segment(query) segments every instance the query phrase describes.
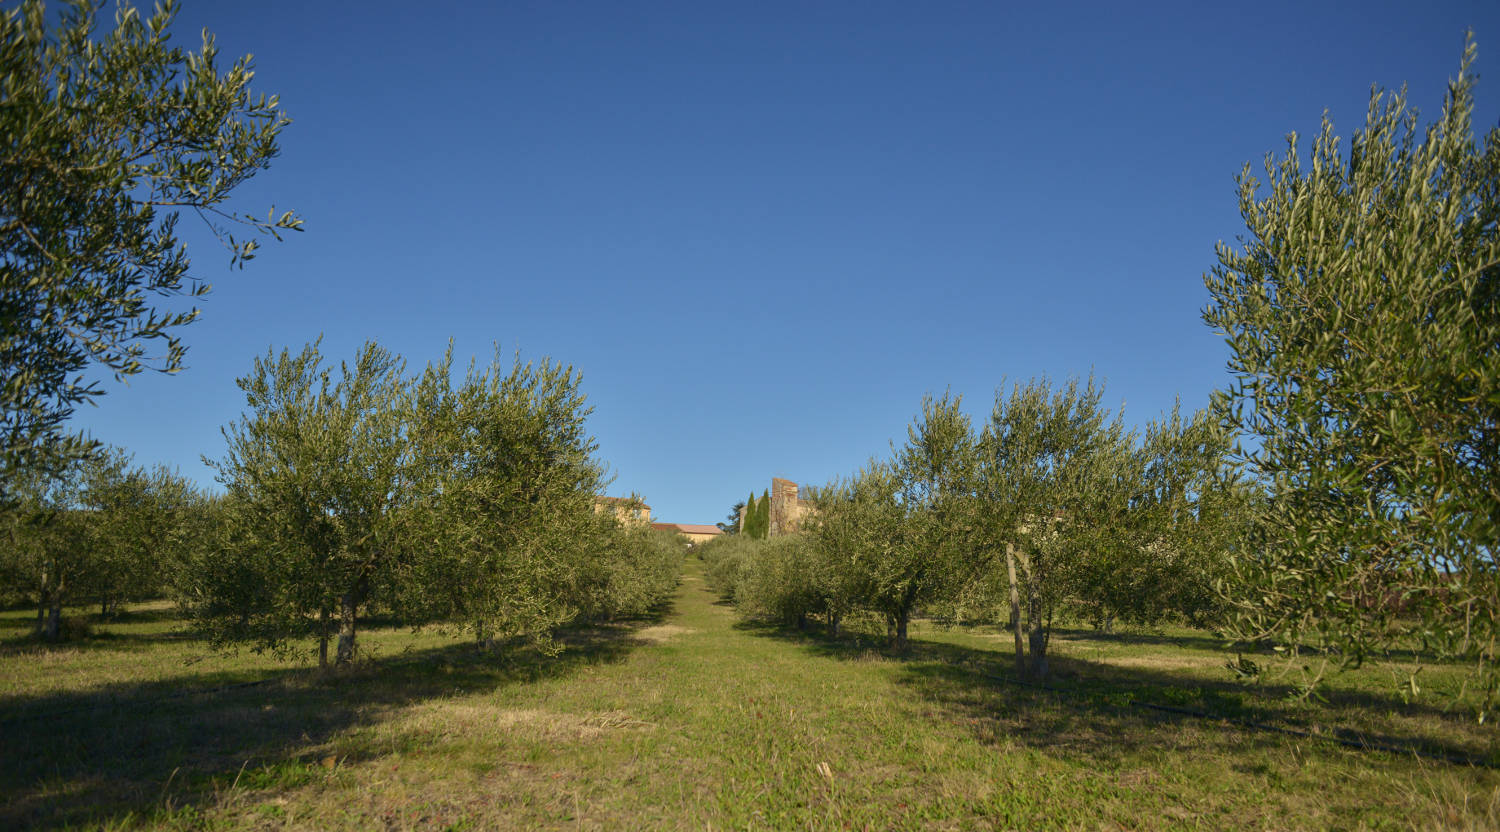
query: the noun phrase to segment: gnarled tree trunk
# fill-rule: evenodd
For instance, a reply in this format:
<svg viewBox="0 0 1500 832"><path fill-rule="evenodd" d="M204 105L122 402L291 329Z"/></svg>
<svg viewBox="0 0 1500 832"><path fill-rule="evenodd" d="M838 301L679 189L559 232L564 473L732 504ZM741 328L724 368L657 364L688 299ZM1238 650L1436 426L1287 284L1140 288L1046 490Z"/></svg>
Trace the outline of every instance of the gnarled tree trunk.
<svg viewBox="0 0 1500 832"><path fill-rule="evenodd" d="M367 578L361 576L352 588L340 596L339 632L337 646L336 665L343 666L353 661L357 651L356 638L357 613L359 605L363 602L368 586Z"/></svg>
<svg viewBox="0 0 1500 832"><path fill-rule="evenodd" d="M1006 543L1006 555L1011 613L1011 623L1014 629L1014 640L1016 669L1018 676L1024 677L1026 673L1026 663L1025 648L1023 636L1023 625L1021 617L1015 550L1014 544Z"/></svg>
<svg viewBox="0 0 1500 832"><path fill-rule="evenodd" d="M38 632L43 639L54 642L59 640L63 589L62 582L57 579L58 569L48 570L44 569L40 599L38 622Z"/></svg>
<svg viewBox="0 0 1500 832"><path fill-rule="evenodd" d="M319 669L326 669L328 665L328 647L330 635L329 620L330 614L328 609L325 605L319 612Z"/></svg>
<svg viewBox="0 0 1500 832"><path fill-rule="evenodd" d="M57 641L60 637L60 625L62 604L60 599L54 598L49 605L47 617L44 623L42 634L47 641Z"/></svg>
<svg viewBox="0 0 1500 832"><path fill-rule="evenodd" d="M1038 680L1045 679L1048 673L1047 648L1047 636L1042 606L1037 593L1033 591L1029 596L1028 624L1029 646L1031 658L1030 667L1032 676Z"/></svg>

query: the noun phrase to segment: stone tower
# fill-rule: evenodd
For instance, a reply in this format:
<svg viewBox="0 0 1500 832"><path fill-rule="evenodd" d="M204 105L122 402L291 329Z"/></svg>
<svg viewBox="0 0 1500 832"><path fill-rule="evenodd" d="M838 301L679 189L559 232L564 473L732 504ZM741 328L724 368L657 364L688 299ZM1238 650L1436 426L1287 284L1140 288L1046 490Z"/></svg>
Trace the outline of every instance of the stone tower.
<svg viewBox="0 0 1500 832"><path fill-rule="evenodd" d="M798 530L803 506L798 496L800 488L794 481L773 477L770 496L771 502L768 538L793 533Z"/></svg>

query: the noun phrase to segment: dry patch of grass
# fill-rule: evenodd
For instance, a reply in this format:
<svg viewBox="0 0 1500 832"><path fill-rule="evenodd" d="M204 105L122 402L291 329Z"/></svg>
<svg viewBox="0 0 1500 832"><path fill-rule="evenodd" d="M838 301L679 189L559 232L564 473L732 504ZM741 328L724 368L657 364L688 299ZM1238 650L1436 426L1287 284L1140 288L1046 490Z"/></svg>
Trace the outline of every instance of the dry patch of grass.
<svg viewBox="0 0 1500 832"><path fill-rule="evenodd" d="M662 624L638 630L634 637L653 643L662 643L671 641L680 636L691 634L698 631L693 629L674 624Z"/></svg>
<svg viewBox="0 0 1500 832"><path fill-rule="evenodd" d="M623 710L575 713L534 708L506 708L483 702L440 702L427 703L405 710L382 726L381 731L397 735L415 736L427 741L440 740L458 740L467 743L492 743L498 745L519 739L540 742L558 741L579 742L592 740L612 731L654 727L651 723Z"/></svg>
<svg viewBox="0 0 1500 832"><path fill-rule="evenodd" d="M1200 656L1195 657L1174 655L1143 655L1139 656L1113 656L1098 658L1101 663L1122 668L1137 668L1151 670L1174 670L1215 671L1223 668L1224 660L1215 656L1204 657Z"/></svg>

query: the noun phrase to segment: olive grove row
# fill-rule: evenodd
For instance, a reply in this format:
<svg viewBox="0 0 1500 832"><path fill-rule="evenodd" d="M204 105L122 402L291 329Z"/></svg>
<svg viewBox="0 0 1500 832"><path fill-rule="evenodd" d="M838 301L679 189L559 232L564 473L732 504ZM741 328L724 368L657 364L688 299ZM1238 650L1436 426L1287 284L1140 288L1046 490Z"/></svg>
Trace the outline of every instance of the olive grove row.
<svg viewBox="0 0 1500 832"><path fill-rule="evenodd" d="M371 342L336 371L325 364L317 346L260 357L239 384L248 401L245 416L225 429L228 452L213 464L225 492L205 497L169 473L129 470L122 454L109 454L69 467L62 477L40 477L8 515L10 539L0 558L11 592L37 604L40 630L56 639L64 606L92 600L104 605L168 592L213 641L291 652L312 638L321 663L350 661L356 654L359 620L372 608L407 624L442 623L467 628L481 641L522 636L546 648L555 629L578 618L637 614L660 602L677 585L683 546L674 536L625 527L593 506L605 480L584 422L589 413L574 370L550 362L473 365L455 381L451 355L409 374L403 360Z"/></svg>
<svg viewBox="0 0 1500 832"><path fill-rule="evenodd" d="M950 399L926 402L903 449L821 494L818 518L805 535L752 552L741 544L712 553L718 584L760 614L823 615L832 628L849 609L867 609L885 615L898 642L915 607L1013 622L1018 662L1028 649L1033 671L1045 671L1048 621L1065 604L1098 619L1175 617L1214 624L1234 639L1272 645L1306 667L1309 691L1326 671L1403 654L1411 691L1422 663L1448 660L1468 667L1483 718L1500 702L1500 255L1500 126L1474 135L1475 46L1471 39L1438 114L1422 120L1405 94L1373 90L1365 122L1344 144L1326 117L1309 150L1292 134L1283 155L1267 155L1263 182L1246 166L1238 180L1239 209L1248 229L1238 247L1221 243L1205 284L1210 298L1202 317L1228 344L1230 378L1206 411L1183 421L1175 414L1132 437L1102 411L1094 386L1027 384L1001 400L977 434Z"/></svg>
<svg viewBox="0 0 1500 832"><path fill-rule="evenodd" d="M1173 617L1204 623L1220 613L1212 581L1247 538L1253 493L1226 462L1230 434L1204 411L1185 418L1175 412L1136 435L1102 405L1102 391L1092 380L1053 387L1045 379L1017 386L998 398L987 421L976 429L957 397L927 398L905 441L888 459L872 459L857 475L815 491L804 532L757 544L734 535L703 550L713 585L753 614L805 625L810 616L820 617L831 632L853 611L883 616L895 646L906 645L909 621L919 610L945 618L1003 624L1014 631L1018 669L1045 676L1050 625L1064 611L1108 627L1116 620L1151 622Z"/></svg>

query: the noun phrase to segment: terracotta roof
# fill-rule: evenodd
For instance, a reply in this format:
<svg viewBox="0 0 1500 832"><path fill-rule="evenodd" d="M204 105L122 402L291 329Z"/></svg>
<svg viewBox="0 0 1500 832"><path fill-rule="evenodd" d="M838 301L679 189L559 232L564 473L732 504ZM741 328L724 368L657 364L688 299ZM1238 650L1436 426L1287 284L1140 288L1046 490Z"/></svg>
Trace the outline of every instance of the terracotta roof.
<svg viewBox="0 0 1500 832"><path fill-rule="evenodd" d="M670 531L692 534L708 534L717 535L723 533L721 529L714 525L669 523L653 523L652 527L657 530Z"/></svg>

